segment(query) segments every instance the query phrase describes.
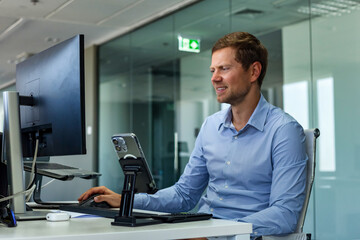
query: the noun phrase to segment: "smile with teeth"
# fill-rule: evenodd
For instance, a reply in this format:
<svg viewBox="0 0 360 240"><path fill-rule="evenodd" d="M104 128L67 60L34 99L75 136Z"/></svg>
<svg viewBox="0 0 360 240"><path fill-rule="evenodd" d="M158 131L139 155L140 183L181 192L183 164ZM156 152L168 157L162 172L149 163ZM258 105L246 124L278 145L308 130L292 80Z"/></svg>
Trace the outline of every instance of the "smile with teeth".
<svg viewBox="0 0 360 240"><path fill-rule="evenodd" d="M217 87L216 90L217 93L219 94L225 91L226 87Z"/></svg>

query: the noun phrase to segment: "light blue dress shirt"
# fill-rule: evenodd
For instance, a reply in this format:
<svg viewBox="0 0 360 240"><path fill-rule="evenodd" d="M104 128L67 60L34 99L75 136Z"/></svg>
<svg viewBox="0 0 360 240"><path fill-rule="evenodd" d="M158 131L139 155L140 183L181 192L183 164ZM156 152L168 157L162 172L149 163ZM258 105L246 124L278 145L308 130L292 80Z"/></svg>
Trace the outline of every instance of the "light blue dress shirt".
<svg viewBox="0 0 360 240"><path fill-rule="evenodd" d="M290 233L295 230L297 222L303 203L306 178L306 167L307 157L305 149L305 136L302 127L289 115L285 113L280 109L271 105L261 96L258 105L244 128L237 132L231 121L232 117L231 108L220 111L207 118L202 126L188 164L179 180L174 186L160 190L155 195L141 194L135 194L134 208L170 212L190 211L199 203L199 212L213 213L213 217L253 223L253 236Z"/></svg>

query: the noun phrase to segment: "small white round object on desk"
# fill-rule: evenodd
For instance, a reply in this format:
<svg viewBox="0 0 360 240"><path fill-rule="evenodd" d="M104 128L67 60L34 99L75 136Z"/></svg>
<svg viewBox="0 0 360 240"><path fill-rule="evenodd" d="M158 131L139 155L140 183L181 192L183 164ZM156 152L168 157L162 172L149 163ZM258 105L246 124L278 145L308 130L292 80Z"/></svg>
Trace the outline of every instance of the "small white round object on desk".
<svg viewBox="0 0 360 240"><path fill-rule="evenodd" d="M52 213L48 213L46 216L46 220L54 222L61 221L68 221L70 219L70 215L68 213L62 212L54 212Z"/></svg>

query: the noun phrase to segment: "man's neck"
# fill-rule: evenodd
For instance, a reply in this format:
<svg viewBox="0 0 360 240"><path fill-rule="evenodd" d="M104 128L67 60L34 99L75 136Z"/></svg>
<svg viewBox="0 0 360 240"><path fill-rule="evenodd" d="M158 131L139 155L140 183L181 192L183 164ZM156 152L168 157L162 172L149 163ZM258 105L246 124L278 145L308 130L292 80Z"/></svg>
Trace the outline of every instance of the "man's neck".
<svg viewBox="0 0 360 240"><path fill-rule="evenodd" d="M240 130L246 125L254 111L259 101L261 96L260 91L256 91L254 92L250 92L248 96L240 103L231 106L232 116L232 122L236 130L238 131Z"/></svg>

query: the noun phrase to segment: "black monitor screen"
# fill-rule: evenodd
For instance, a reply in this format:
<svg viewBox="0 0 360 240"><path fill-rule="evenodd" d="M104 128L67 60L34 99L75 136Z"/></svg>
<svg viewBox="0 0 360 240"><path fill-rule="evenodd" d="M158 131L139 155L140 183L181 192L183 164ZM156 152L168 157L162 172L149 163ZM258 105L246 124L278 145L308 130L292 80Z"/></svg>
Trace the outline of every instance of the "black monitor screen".
<svg viewBox="0 0 360 240"><path fill-rule="evenodd" d="M81 154L86 154L85 137L84 83L84 39L83 35L77 35L29 58L16 66L16 88L20 96L20 105L22 96L31 96L33 100L33 106L20 106L21 131L21 135L24 157L33 157L35 146L35 138L39 139L38 157L42 157Z"/></svg>

